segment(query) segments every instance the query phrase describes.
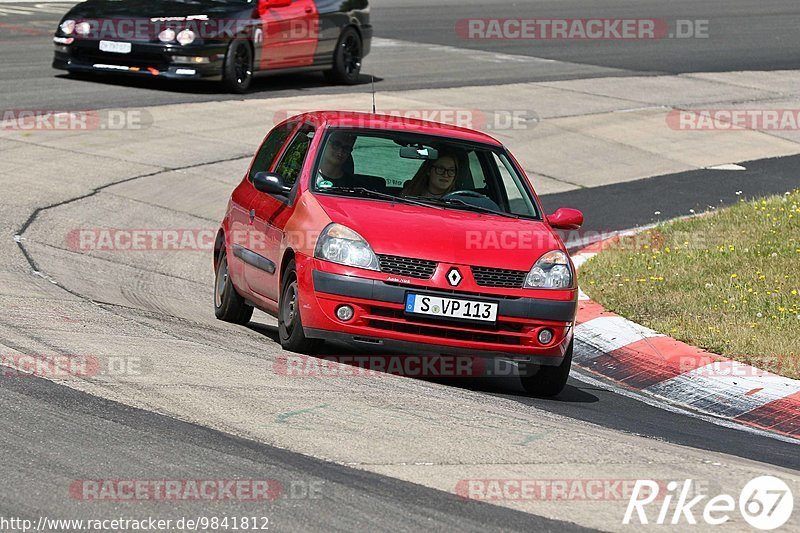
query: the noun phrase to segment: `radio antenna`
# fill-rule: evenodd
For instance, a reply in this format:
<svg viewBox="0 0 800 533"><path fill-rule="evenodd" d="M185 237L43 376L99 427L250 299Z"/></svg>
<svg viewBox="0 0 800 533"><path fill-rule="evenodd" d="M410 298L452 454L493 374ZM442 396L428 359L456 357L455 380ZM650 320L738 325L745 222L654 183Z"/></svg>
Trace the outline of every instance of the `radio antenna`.
<svg viewBox="0 0 800 533"><path fill-rule="evenodd" d="M372 113L376 115L376 107L375 86L375 82L374 75L371 76L372 84Z"/></svg>

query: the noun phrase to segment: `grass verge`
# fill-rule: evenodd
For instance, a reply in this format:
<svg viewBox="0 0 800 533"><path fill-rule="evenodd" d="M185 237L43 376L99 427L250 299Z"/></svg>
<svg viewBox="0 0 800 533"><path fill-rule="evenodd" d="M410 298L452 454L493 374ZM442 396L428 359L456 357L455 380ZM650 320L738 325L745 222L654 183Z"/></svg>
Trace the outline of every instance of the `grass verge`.
<svg viewBox="0 0 800 533"><path fill-rule="evenodd" d="M609 310L650 328L697 347L789 377L800 378L800 189L789 193L745 202L699 217L670 222L611 245L583 266L580 273L580 286L593 299Z"/></svg>

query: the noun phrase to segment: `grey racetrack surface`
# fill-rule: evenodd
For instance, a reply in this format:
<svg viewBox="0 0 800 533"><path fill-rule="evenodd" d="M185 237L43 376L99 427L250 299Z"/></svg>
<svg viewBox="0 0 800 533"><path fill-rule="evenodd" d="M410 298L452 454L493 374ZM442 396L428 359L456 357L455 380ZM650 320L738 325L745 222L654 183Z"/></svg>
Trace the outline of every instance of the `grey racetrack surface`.
<svg viewBox="0 0 800 533"><path fill-rule="evenodd" d="M191 515L267 515L277 530L320 531L388 530L397 531L572 531L576 526L502 507L461 500L452 494L326 461L94 397L43 379L0 379L0 480L0 516L83 518L120 516L176 518ZM502 0L375 0L373 14L378 42L363 71L374 76L379 91L467 86L606 76L632 76L709 71L792 69L800 67L800 4L794 0L639 1L545 0L512 1ZM50 68L52 29L59 15L53 9L24 14L26 4L1 3L0 16L0 109L74 109L144 106L237 99L212 84L181 85L107 78L74 80ZM798 446L653 407L600 386L573 379L558 399L541 400L525 397L515 380L444 382L455 397L464 390L480 393L486 406L500 399L633 435L695 448L714 458L716 452L800 471ZM745 197L781 192L799 185L797 156L749 163L746 173L702 170L544 196L548 209L569 205L582 208L588 217L587 231L622 229L737 201L740 189ZM92 478L270 478L284 482L322 482L322 499L281 499L257 508L244 503L81 503L68 497L67 488L73 479ZM467 41L454 35L456 20L476 17L529 17L548 18L617 17L710 20L709 39L593 43L504 41ZM143 310L108 305L117 320L140 324L153 322L179 342L204 342L222 348L230 337L182 318L150 311L162 303L146 301ZM260 79L248 98L347 93L355 89L327 86L317 74ZM242 333L246 349L259 356L280 352L271 326L257 324ZM38 266L59 262L61 251L42 246L33 252ZM34 329L17 332L33 345L49 345L45 334ZM6 239L24 228L2 222ZM389 385L374 394L391 397ZM518 57L551 59L520 63ZM136 279L125 289L136 292ZM12 327L0 319L0 330ZM366 83L354 90L369 91ZM10 5L17 13L2 12Z"/></svg>
<svg viewBox="0 0 800 533"><path fill-rule="evenodd" d="M792 0L774 0L766 3L747 0L694 1L626 0L599 3L592 0L535 0L515 3L508 0L427 1L375 0L372 15L377 37L391 43L378 44L365 62L362 91L369 91L368 76L376 76L378 91L451 87L605 76L624 76L682 72L790 69L800 66L800 4ZM111 79L73 80L49 67L52 56L52 33L60 16L55 12L28 11L26 15L13 13L0 16L0 85L0 109L25 108L71 109L92 103L93 108L126 107L242 98L224 94L216 84L203 83L189 85L161 83L149 80ZM709 20L708 39L666 39L654 41L589 41L467 40L456 35L456 21L471 18L657 18L671 24L678 20ZM304 94L347 93L353 89L329 86L318 73L265 78L257 81L249 98ZM555 61L519 65L512 56L536 57ZM25 12L26 4L9 4L0 7L14 7ZM471 50L471 54L456 52L446 47ZM512 57L497 60L498 52ZM399 46L386 45L399 40Z"/></svg>
<svg viewBox="0 0 800 533"><path fill-rule="evenodd" d="M3 484L0 488L0 516L29 518L72 519L144 518L172 519L206 517L260 517L267 517L272 531L419 531L430 527L440 531L585 531L581 528L484 503L461 500L457 496L315 459L90 396L37 378L2 379L0 402L5 406L0 421ZM110 478L122 480L145 479L196 480L273 480L281 484L281 495L276 500L260 502L224 501L139 501L133 502L83 501L72 496L69 488L74 481Z"/></svg>

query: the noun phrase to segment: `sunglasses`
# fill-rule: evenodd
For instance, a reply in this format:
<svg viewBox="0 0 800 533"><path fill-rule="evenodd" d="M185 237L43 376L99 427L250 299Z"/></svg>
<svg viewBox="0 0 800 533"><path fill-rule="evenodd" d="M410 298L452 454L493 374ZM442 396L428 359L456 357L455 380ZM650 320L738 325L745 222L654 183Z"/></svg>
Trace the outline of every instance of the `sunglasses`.
<svg viewBox="0 0 800 533"><path fill-rule="evenodd" d="M433 165L432 168L436 174L440 176L455 177L457 170L454 168L448 168L437 165Z"/></svg>

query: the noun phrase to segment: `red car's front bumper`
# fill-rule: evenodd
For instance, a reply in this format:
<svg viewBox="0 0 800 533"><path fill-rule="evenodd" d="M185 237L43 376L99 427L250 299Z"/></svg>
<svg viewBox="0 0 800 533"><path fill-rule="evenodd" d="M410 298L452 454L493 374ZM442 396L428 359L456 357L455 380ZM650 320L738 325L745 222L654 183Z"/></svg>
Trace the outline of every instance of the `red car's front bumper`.
<svg viewBox="0 0 800 533"><path fill-rule="evenodd" d="M385 349L412 354L428 353L502 357L546 365L560 364L572 339L577 300L577 290L548 291L560 299L531 298L528 294L534 292L522 289L496 289L476 286L469 266L440 263L431 280L405 280L398 282L395 275L352 268L299 255L295 258L299 283L300 303L304 332L307 337L341 341L367 349ZM497 322L493 324L454 322L440 319L405 315L404 310L405 294L410 291L419 291L453 297L491 299L499 303ZM443 278L452 266L458 266L465 278L456 291ZM352 306L356 313L351 320L344 322L336 318L335 309L344 304ZM538 342L538 332L546 327L554 332L553 340L544 346Z"/></svg>

